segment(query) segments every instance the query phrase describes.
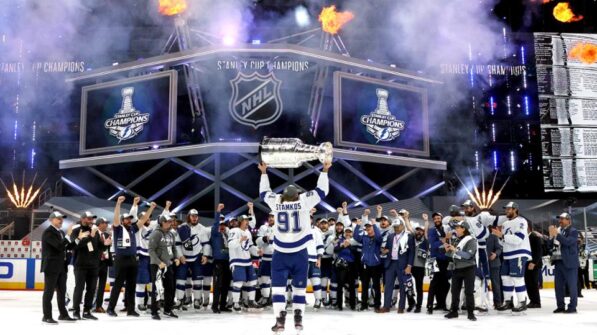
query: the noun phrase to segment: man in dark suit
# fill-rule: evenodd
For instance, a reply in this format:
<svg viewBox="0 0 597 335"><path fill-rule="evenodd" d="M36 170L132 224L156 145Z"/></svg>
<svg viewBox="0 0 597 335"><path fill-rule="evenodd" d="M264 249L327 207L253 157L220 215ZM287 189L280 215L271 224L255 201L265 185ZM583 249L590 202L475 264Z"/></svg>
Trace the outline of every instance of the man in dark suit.
<svg viewBox="0 0 597 335"><path fill-rule="evenodd" d="M530 302L527 306L527 308L541 308L541 302L539 290L539 275L542 270L543 242L542 238L536 233L532 231L532 226L530 223L528 227L529 235L529 240L531 248L532 259L527 262L527 268L524 275L525 277L525 284Z"/></svg>
<svg viewBox="0 0 597 335"><path fill-rule="evenodd" d="M94 312L99 313L106 313L102 306L103 306L105 289L108 272L108 268L112 266L112 254L110 250L110 247L112 243L112 239L110 234L107 230L108 224L110 223L105 217L101 217L96 220L96 227L97 225L101 244L105 245L106 247L100 255L100 259L98 275L98 284L95 303L96 307Z"/></svg>
<svg viewBox="0 0 597 335"><path fill-rule="evenodd" d="M71 239L75 241L74 256L74 268L76 284L73 299L73 309L74 307L73 317L79 320L82 318L92 320L97 320L97 318L91 314L98 278L100 255L104 250L105 246L100 240L100 234L97 233L97 226L92 225L95 218L97 217L90 212L86 211L80 215L80 225L72 230ZM80 307L84 289L85 291L84 308L82 317L81 318ZM81 232L88 233L88 236L82 239L77 238Z"/></svg>
<svg viewBox="0 0 597 335"><path fill-rule="evenodd" d="M387 258L384 261L384 307L376 311L379 313L387 313L390 309L395 280L398 278L400 285L400 297L398 305L398 313L404 313L404 309L406 304L406 281L411 275L415 254L415 243L413 235L406 231L406 225L404 219L400 218L391 225L394 229L393 233L388 234L386 241L382 246L382 253L387 254Z"/></svg>
<svg viewBox="0 0 597 335"><path fill-rule="evenodd" d="M51 301L56 290L57 296L57 300L60 313L59 320L64 321L76 321L69 316L65 304L66 282L67 271L66 250L73 248L74 244L70 242L70 237L61 230L63 221L66 216L56 210L49 216L50 225L44 232L42 236L42 259L41 270L44 274L43 313L43 317L42 322L49 324L59 324L52 318L52 306Z"/></svg>
<svg viewBox="0 0 597 335"><path fill-rule="evenodd" d="M578 240L578 232L571 224L571 216L567 213L563 213L558 217L560 228L558 229L554 226L549 226L549 237L550 235L549 245L553 251L552 258L552 262L554 265L555 285L557 308L553 313L568 313L572 314L577 312L577 294L578 276L577 272L579 266L577 238ZM565 299L566 290L570 295L570 302L567 309L565 309Z"/></svg>

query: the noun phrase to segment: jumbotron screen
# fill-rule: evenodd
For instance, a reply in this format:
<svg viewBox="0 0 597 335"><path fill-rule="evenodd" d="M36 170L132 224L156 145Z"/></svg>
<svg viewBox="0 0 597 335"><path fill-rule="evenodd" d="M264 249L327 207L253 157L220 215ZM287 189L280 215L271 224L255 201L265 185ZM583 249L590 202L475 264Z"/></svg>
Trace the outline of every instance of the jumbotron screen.
<svg viewBox="0 0 597 335"><path fill-rule="evenodd" d="M597 35L577 34L535 33L535 45L541 126L544 183L545 191L586 192L597 192L597 55Z"/></svg>

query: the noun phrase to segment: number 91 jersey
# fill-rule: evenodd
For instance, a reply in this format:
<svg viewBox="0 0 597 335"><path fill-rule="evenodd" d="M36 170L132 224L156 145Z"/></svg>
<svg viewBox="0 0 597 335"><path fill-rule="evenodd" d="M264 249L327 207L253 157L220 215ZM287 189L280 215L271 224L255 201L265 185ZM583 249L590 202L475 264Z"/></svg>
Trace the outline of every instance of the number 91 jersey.
<svg viewBox="0 0 597 335"><path fill-rule="evenodd" d="M316 190L300 193L298 201L288 202L282 202L281 195L272 192L269 184L269 180L266 174L262 174L260 185L260 195L262 199L272 210L275 218L274 233L274 250L285 253L292 253L300 251L307 247L307 243L312 240L310 210L314 207L327 195L329 188L329 182L327 174L322 172L319 176Z"/></svg>

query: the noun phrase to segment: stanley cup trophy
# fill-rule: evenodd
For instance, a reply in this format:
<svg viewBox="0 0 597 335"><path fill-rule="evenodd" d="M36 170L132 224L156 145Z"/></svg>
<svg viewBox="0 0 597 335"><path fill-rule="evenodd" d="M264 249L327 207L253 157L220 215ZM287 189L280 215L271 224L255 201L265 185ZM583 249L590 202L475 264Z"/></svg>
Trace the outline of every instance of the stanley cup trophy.
<svg viewBox="0 0 597 335"><path fill-rule="evenodd" d="M308 161L317 160L323 163L327 161L332 161L333 155L333 148L331 142L325 142L318 146L305 144L300 139L294 138L269 138L265 137L261 143L260 148L261 161L274 168L298 168L303 163Z"/></svg>

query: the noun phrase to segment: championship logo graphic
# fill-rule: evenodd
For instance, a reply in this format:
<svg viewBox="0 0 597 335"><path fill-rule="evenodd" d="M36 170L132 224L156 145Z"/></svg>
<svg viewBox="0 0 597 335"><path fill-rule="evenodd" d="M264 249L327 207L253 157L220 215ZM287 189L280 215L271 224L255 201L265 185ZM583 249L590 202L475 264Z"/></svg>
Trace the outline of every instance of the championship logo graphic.
<svg viewBox="0 0 597 335"><path fill-rule="evenodd" d="M105 128L109 130L109 134L119 139L119 143L125 140L132 139L142 131L145 124L149 122L149 113L142 113L135 109L133 105L132 98L134 91L134 87L124 87L121 92L123 99L121 109L111 118L105 121Z"/></svg>
<svg viewBox="0 0 597 335"><path fill-rule="evenodd" d="M405 129L405 122L397 119L390 113L387 102L389 94L387 90L378 88L376 92L378 99L377 107L374 111L367 115L363 115L360 120L362 124L366 126L366 130L377 139L377 143L391 141L400 136L400 132Z"/></svg>
<svg viewBox="0 0 597 335"><path fill-rule="evenodd" d="M229 105L230 113L234 119L241 124L251 126L255 129L267 125L271 124L278 120L282 112L282 101L280 97L280 93L281 81L271 72L266 75L262 75L256 72L249 75L243 74L239 72L236 78L230 81L232 88L232 94Z"/></svg>

